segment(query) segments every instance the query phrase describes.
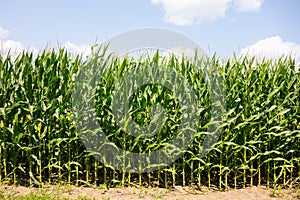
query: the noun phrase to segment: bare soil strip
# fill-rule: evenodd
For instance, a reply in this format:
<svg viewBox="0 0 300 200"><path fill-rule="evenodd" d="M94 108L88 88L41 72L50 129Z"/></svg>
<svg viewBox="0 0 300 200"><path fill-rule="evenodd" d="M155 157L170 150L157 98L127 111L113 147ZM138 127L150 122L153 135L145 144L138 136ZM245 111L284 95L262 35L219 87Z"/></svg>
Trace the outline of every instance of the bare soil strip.
<svg viewBox="0 0 300 200"><path fill-rule="evenodd" d="M262 187L255 187L233 190L233 189L225 192L219 191L208 190L204 188L200 190L196 190L188 187L176 187L172 189L152 188L133 188L129 187L123 188L115 188L105 189L86 187L77 187L68 185L64 186L46 186L42 189L29 187L17 186L8 186L0 185L1 196L5 199L8 197L26 196L32 193L41 194L48 194L54 197L73 199L86 197L91 199L102 200L106 199L113 200L122 200L137 199L148 200L152 199L175 200L187 200L191 199L196 200L286 200L300 200L300 189L277 189L276 191Z"/></svg>

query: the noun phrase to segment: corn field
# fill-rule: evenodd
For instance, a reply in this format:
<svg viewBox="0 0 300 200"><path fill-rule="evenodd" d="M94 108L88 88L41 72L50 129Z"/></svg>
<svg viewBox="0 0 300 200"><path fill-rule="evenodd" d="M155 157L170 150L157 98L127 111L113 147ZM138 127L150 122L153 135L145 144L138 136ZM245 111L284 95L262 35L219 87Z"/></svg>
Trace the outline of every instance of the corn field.
<svg viewBox="0 0 300 200"><path fill-rule="evenodd" d="M72 57L65 49L57 51L44 51L35 56L25 51L14 60L9 56L0 58L0 183L39 186L43 184L67 183L77 185L95 185L105 187L128 186L141 186L172 187L176 185L189 186L203 186L223 188L237 188L258 185L273 187L280 185L292 187L300 184L300 73L296 70L295 61L290 58L280 58L276 60L266 60L258 61L254 58L235 58L221 61L215 56L209 59L221 79L226 92L226 114L223 118L221 137L205 157L198 157L210 118L210 95L203 76L206 69L197 69L196 60L191 61L173 56L167 59L157 53L143 58L108 56L100 56L96 64L109 63L104 74L100 77L95 104L99 123L112 143L121 148L136 152L150 152L162 147L175 136L180 118L179 104L169 91L158 85L141 87L132 98L133 106L132 117L140 124L148 123L150 119L146 111L152 105L163 101L163 105L170 113L162 130L154 137L143 140L129 135L117 127L111 112L111 96L116 82L127 71L133 68L155 64L164 64L171 67L188 80L197 95L197 104L200 109L198 130L191 143L182 156L170 165L152 172L142 173L124 172L102 163L94 156L96 152L90 151L84 146L72 118L72 94L75 78L89 61L82 60L80 56ZM155 98L150 97L156 92Z"/></svg>

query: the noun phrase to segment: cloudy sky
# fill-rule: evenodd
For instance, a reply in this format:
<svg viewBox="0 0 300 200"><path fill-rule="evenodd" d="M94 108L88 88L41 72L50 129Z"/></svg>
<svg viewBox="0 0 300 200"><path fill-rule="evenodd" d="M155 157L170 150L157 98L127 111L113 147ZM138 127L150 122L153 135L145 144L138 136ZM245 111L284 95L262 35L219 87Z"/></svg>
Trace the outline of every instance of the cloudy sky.
<svg viewBox="0 0 300 200"><path fill-rule="evenodd" d="M222 57L230 57L234 52L238 54L247 52L256 55L264 55L268 57L274 57L284 54L292 54L300 64L300 0L294 0L100 0L78 1L56 0L47 1L31 0L11 0L1 2L0 11L0 50L2 54L8 51L17 52L22 49L37 50L47 47L64 46L76 52L86 52L90 45L102 42L117 34L134 29L146 27L156 27L169 29L177 31L191 38L200 44L207 53L211 55L215 52Z"/></svg>

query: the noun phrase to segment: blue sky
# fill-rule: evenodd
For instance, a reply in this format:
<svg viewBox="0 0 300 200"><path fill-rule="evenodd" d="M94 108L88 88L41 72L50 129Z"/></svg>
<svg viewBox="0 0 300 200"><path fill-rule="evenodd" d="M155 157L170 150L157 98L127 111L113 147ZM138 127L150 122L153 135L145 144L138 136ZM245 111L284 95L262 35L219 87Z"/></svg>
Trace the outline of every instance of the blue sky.
<svg viewBox="0 0 300 200"><path fill-rule="evenodd" d="M290 52L300 61L300 0L294 0L176 0L100 0L78 1L56 0L49 1L27 0L1 1L0 14L0 49L2 53L9 48L14 49L42 49L47 45L55 48L59 44L79 49L93 44L97 41L101 43L107 39L122 32L145 27L154 27L165 28L177 31L186 35L200 44L206 52L211 54L215 52L221 56L231 56L233 52L239 53L247 51L258 54L262 53L271 57L275 55Z"/></svg>

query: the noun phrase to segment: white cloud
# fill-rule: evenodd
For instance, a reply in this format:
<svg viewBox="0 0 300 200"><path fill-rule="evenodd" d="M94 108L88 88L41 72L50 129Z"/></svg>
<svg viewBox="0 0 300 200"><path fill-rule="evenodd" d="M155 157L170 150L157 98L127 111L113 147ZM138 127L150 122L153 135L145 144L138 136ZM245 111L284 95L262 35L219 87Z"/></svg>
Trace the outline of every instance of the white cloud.
<svg viewBox="0 0 300 200"><path fill-rule="evenodd" d="M227 9L231 0L152 0L152 3L157 4L162 4L165 10L164 20L171 23L178 25L190 25L198 23L204 21L211 21L224 16Z"/></svg>
<svg viewBox="0 0 300 200"><path fill-rule="evenodd" d="M22 51L29 51L35 53L37 52L37 49L31 46L26 47L20 42L12 40L4 40L6 41L0 40L0 55L2 55L4 57L8 55L9 54L12 58L16 58ZM8 37L10 33L10 31L5 29L0 26L0 39L3 39Z"/></svg>
<svg viewBox="0 0 300 200"><path fill-rule="evenodd" d="M160 4L164 7L165 13L164 20L168 22L172 23L176 25L190 25L200 23L204 21L212 21L221 18L225 16L227 10L231 8L235 8L239 11L243 12L248 11L257 11L261 7L264 0L150 0L154 4Z"/></svg>
<svg viewBox="0 0 300 200"><path fill-rule="evenodd" d="M26 47L21 43L17 41L10 40L2 41L0 39L0 54L5 57L6 56L9 54L14 58L18 55L23 51L29 51L35 53L37 52L37 49L31 46L27 47Z"/></svg>
<svg viewBox="0 0 300 200"><path fill-rule="evenodd" d="M174 53L180 56L182 56L182 55L189 58L193 58L194 57L196 52L195 51L194 49L188 48L183 48L179 46L178 47L174 47L169 50L170 53Z"/></svg>
<svg viewBox="0 0 300 200"><path fill-rule="evenodd" d="M265 0L234 0L233 3L235 7L236 7L238 11L242 12L249 11L258 11L262 5L264 1Z"/></svg>
<svg viewBox="0 0 300 200"><path fill-rule="evenodd" d="M300 44L297 44L292 42L284 41L278 36L273 36L275 37L271 37L264 39L263 39L254 44L247 47L241 50L241 55L255 56L259 59L265 58L270 59L277 59L282 56L292 56L296 61L297 65L299 65L300 63Z"/></svg>
<svg viewBox="0 0 300 200"><path fill-rule="evenodd" d="M90 54L91 56L91 46L89 45L84 45L78 46L68 41L68 42L61 46L67 49L72 54L76 55L80 54L84 57L82 58L87 58Z"/></svg>
<svg viewBox="0 0 300 200"><path fill-rule="evenodd" d="M10 31L5 29L0 26L0 55L4 57L10 54L10 56L14 58L22 52L25 51L33 52L35 54L38 52L36 48L31 46L26 47L23 43L17 41L11 40L1 40L7 38L7 37L10 33ZM71 54L76 55L80 54L85 58L89 55L91 54L91 46L87 45L84 45L78 46L70 42L68 42L61 46L67 49Z"/></svg>
<svg viewBox="0 0 300 200"><path fill-rule="evenodd" d="M13 59L17 57L18 55L24 51L32 52L35 54L39 53L38 52L38 51L35 47L31 46L26 47L23 43L17 41L11 40L1 41L0 39L0 54L4 57L5 57L9 54ZM91 53L91 46L87 45L84 45L78 46L70 42L68 42L61 46L64 48L68 50L72 55L76 55L81 54L85 60Z"/></svg>
<svg viewBox="0 0 300 200"><path fill-rule="evenodd" d="M10 31L5 29L0 26L0 40L2 38L3 39L7 37L9 35Z"/></svg>

